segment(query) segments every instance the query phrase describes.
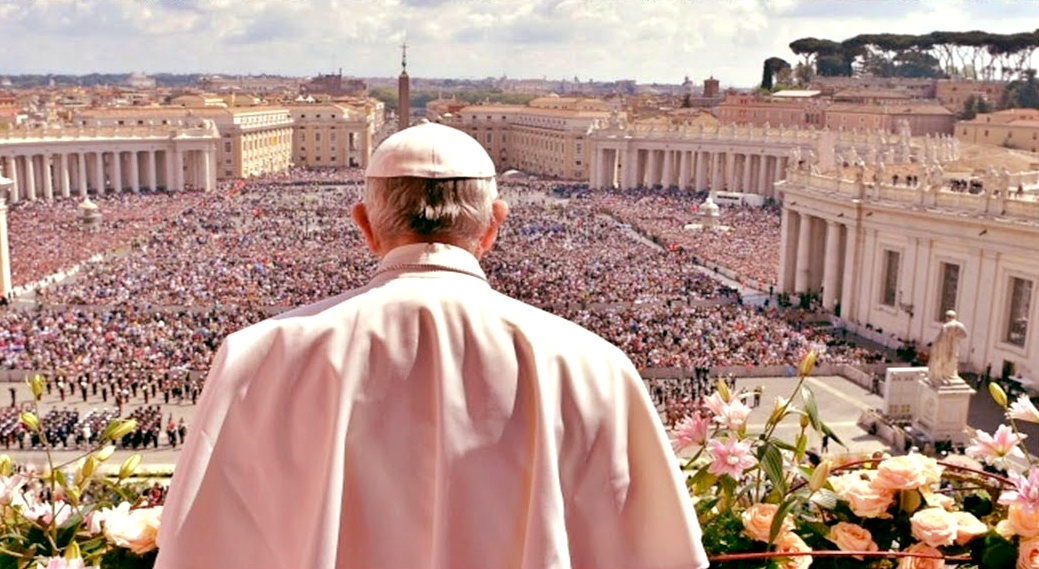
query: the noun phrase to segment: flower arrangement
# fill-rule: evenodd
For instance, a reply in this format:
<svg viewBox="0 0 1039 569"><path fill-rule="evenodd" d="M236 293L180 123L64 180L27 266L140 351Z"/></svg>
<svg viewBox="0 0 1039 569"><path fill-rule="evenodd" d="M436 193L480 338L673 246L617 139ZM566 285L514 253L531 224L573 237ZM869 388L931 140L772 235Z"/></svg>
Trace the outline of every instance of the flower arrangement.
<svg viewBox="0 0 1039 569"><path fill-rule="evenodd" d="M113 477L105 476L106 463L116 448L111 444L136 429L135 420L114 420L105 427L97 447L66 463L55 464L39 420L39 402L45 386L43 377L36 376L28 380L34 396L33 410L21 414L20 421L25 428L39 434L46 451L47 467L40 471L16 468L5 454L0 458L0 569L85 569L89 567L153 567L161 507L153 503L128 481L141 462L141 455L132 455L121 464Z"/></svg>
<svg viewBox="0 0 1039 569"><path fill-rule="evenodd" d="M918 454L822 459L808 450L809 434L815 433L843 446L841 439L821 420L812 391L803 384L815 366L815 352L807 353L799 366L799 380L789 398L777 398L761 433L748 433L749 408L743 401L751 393L733 393L724 381L705 401L703 412L686 417L671 434L676 450L692 449L693 455L682 465L703 531L703 541L714 567L787 569L864 567L880 569L939 569L951 563L961 567L1039 569L1039 464L1020 447L1026 435L1017 430L1017 421L1039 423L1039 409L1024 395L1011 404L998 384L990 384L990 394L1006 412L1009 423L990 434L976 430L965 456L941 461ZM136 427L134 420L115 420L105 428L98 447L67 463L55 464L47 447L47 467L39 472L17 469L6 455L0 458L0 569L86 569L90 567L151 568L154 563L162 507L146 497L128 481L140 464L140 454L126 458L111 477L101 474L117 440ZM35 397L34 411L21 414L24 427L43 435L37 413L44 380L36 376L28 381ZM795 419L799 427L792 442L774 435L778 424Z"/></svg>
<svg viewBox="0 0 1039 569"><path fill-rule="evenodd" d="M801 361L798 382L790 398L778 398L761 433L749 433L746 421L750 409L741 400L750 394L734 394L723 381L706 400L702 414L691 415L678 424L671 435L676 451L691 449L694 453L682 466L704 533L704 544L715 567L804 569L808 567L934 569L955 565L962 567L1039 569L1039 465L1019 447L1026 435L1018 432L1016 421L1039 422L1039 411L1025 395L1008 407L1006 395L997 384L990 384L990 393L1007 412L1009 423L990 435L977 430L964 456L941 461L916 453L900 456L847 457L840 460L825 460L806 449L810 432L844 445L834 432L820 419L813 394L803 383L814 367L815 354L810 352ZM793 442L773 436L777 425L786 420L797 420L800 427Z"/></svg>

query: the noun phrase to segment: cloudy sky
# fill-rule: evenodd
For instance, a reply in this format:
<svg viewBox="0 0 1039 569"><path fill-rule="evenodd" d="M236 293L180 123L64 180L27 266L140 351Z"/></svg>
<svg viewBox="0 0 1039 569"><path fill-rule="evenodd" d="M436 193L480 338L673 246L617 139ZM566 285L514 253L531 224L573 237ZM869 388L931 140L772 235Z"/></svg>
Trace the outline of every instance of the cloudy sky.
<svg viewBox="0 0 1039 569"><path fill-rule="evenodd" d="M759 81L761 62L772 55L796 62L787 45L795 39L811 36L839 41L861 33L925 33L937 30L980 30L1004 34L1039 29L1039 0L0 0L0 74L36 73L151 72L269 73L303 75L332 72L341 67L345 75L366 77L393 76L399 71L400 44L407 38L409 72L416 77L482 78L490 76L568 78L678 83L687 75L697 81L713 73L725 85L750 86Z"/></svg>

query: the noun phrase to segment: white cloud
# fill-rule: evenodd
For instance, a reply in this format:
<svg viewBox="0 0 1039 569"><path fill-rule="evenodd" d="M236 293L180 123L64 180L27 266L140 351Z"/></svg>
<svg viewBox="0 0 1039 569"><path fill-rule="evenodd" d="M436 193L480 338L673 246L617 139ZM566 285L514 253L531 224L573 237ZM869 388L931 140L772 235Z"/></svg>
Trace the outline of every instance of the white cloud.
<svg viewBox="0 0 1039 569"><path fill-rule="evenodd" d="M679 82L686 73L697 81L712 73L726 84L749 86L758 81L761 60L775 55L796 62L787 45L795 39L811 36L839 41L861 33L924 33L938 29L958 30L979 29L1003 34L1039 28L1039 9L1029 0L355 0L0 0L0 55L8 72L123 72L134 71L264 72L306 75L342 67L345 73L361 76L393 76L399 68L399 46L406 36L410 47L409 72L421 77L569 77Z"/></svg>

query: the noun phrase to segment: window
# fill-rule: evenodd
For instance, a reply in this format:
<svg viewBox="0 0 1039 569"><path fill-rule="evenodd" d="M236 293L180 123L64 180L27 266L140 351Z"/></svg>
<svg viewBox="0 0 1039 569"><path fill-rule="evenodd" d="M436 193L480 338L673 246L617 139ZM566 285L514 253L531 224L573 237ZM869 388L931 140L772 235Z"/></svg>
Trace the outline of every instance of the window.
<svg viewBox="0 0 1039 569"><path fill-rule="evenodd" d="M224 144L224 153L228 153L232 152L232 143L229 141L225 141Z"/></svg>
<svg viewBox="0 0 1039 569"><path fill-rule="evenodd" d="M1033 282L1025 279L1013 277L1010 280L1010 300L1004 340L1008 343L1024 348L1028 329L1028 319L1031 306L1031 301Z"/></svg>
<svg viewBox="0 0 1039 569"><path fill-rule="evenodd" d="M330 133L330 140L331 142L335 142L336 140L336 134L337 133L334 132Z"/></svg>
<svg viewBox="0 0 1039 569"><path fill-rule="evenodd" d="M936 314L936 321L943 322L945 312L951 310L955 310L958 290L959 273L960 269L959 265L948 263L940 263L940 276L941 280L938 310Z"/></svg>
<svg viewBox="0 0 1039 569"><path fill-rule="evenodd" d="M321 134L320 132L316 132L314 136L314 141L316 142L320 142L321 138Z"/></svg>
<svg viewBox="0 0 1039 569"><path fill-rule="evenodd" d="M882 290L881 303L887 306L894 307L896 304L900 259L900 253L895 251L885 251L883 276L883 286Z"/></svg>
<svg viewBox="0 0 1039 569"><path fill-rule="evenodd" d="M491 144L492 142L492 131L491 133L490 131L486 133L486 142L487 144Z"/></svg>

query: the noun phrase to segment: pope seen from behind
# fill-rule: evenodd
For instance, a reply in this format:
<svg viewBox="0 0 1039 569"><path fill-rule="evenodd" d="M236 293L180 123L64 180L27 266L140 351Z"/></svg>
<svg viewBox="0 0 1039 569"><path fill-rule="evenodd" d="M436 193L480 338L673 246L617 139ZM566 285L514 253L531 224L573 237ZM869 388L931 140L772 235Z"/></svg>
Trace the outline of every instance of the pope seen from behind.
<svg viewBox="0 0 1039 569"><path fill-rule="evenodd" d="M492 290L478 262L492 247L509 208L497 195L494 164L483 148L469 134L428 122L402 131L385 140L370 158L363 201L353 208L353 218L370 248L382 261L366 286L278 316L229 335L214 360L192 430L176 469L163 517L157 568L284 568L455 569L530 568L694 569L707 566L700 529L664 429L634 366L619 349L577 325Z"/></svg>

